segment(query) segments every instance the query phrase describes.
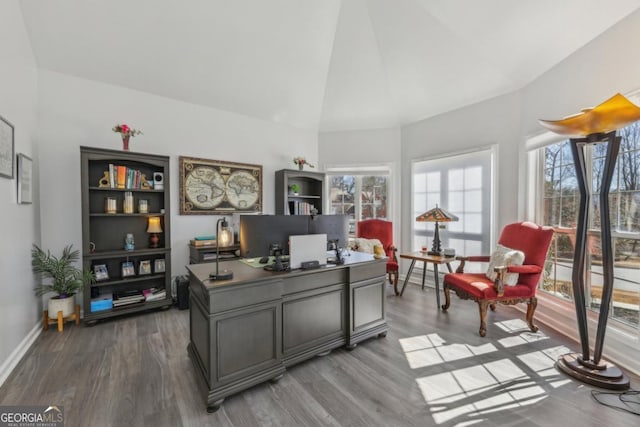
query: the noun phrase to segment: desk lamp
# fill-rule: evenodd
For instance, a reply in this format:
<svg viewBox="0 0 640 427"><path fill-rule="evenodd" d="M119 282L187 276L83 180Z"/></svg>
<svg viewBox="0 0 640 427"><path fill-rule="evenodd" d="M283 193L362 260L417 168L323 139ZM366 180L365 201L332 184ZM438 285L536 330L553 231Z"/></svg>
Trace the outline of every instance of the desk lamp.
<svg viewBox="0 0 640 427"><path fill-rule="evenodd" d="M153 216L148 218L148 224L147 233L150 233L149 240L149 248L158 248L160 239L159 234L163 232L160 223L160 217Z"/></svg>
<svg viewBox="0 0 640 427"><path fill-rule="evenodd" d="M232 235L225 217L217 220L216 227L216 269L215 273L210 273L209 278L212 280L229 280L233 278L233 272L226 269L219 271L219 248L229 246L232 242Z"/></svg>
<svg viewBox="0 0 640 427"><path fill-rule="evenodd" d="M458 221L458 217L441 208L440 209L436 203L436 207L416 217L416 222L435 222L435 229L433 242L431 251L427 251L429 255L435 255L439 256L442 255L441 242L439 236L439 222L453 222Z"/></svg>
<svg viewBox="0 0 640 427"><path fill-rule="evenodd" d="M609 192L622 137L616 135L616 130L640 120L640 108L618 93L608 100L597 106L559 120L539 120L541 125L557 134L571 136L570 144L580 195L580 199L572 275L572 283L582 354L570 353L559 357L556 366L563 372L583 382L603 388L614 390L627 390L631 382L615 365L601 360L608 317L613 289L613 257L609 211ZM586 174L587 161L585 151L585 146L607 142L607 148L599 196L600 206L603 282L603 287L593 357L590 356L587 317L585 301L586 251L591 184Z"/></svg>

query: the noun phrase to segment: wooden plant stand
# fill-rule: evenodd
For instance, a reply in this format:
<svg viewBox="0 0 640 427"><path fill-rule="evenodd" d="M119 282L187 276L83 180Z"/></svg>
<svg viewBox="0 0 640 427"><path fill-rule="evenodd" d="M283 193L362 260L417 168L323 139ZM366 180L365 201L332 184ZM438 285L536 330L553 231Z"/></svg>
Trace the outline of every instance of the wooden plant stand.
<svg viewBox="0 0 640 427"><path fill-rule="evenodd" d="M58 332L63 332L64 322L74 320L76 325L80 325L80 305L76 304L74 312L68 316L64 317L62 311L58 311L57 318L51 319L48 314L48 310L43 310L43 328L45 331L49 329L49 325L57 323Z"/></svg>

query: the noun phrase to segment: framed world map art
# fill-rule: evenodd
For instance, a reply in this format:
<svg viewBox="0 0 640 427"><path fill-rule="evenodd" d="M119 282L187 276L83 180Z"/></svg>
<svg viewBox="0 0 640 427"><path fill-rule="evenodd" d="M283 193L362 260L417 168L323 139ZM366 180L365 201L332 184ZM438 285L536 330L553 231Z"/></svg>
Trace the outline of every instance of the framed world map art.
<svg viewBox="0 0 640 427"><path fill-rule="evenodd" d="M257 165L228 162L180 156L179 160L180 178L180 214L189 215L221 215L239 212L253 213L262 212L262 165Z"/></svg>

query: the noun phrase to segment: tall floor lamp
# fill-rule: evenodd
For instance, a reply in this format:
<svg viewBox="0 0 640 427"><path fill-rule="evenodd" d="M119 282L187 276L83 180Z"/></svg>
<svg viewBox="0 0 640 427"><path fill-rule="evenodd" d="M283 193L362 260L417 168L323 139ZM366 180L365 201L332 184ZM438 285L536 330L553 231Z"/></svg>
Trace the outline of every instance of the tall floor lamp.
<svg viewBox="0 0 640 427"><path fill-rule="evenodd" d="M614 390L627 390L630 385L628 377L615 365L601 360L608 317L613 288L613 257L609 211L609 191L622 137L616 135L616 130L640 120L640 108L620 94L616 95L592 109L585 109L581 113L558 120L539 120L541 125L558 134L572 136L570 142L580 196L572 277L572 283L582 354L571 353L561 356L557 362L557 367L567 374L583 382L603 388ZM585 146L607 142L607 148L599 196L600 204L603 281L603 287L593 357L590 355L585 295L586 257L587 232L589 224L588 211L591 193L591 183L586 174Z"/></svg>

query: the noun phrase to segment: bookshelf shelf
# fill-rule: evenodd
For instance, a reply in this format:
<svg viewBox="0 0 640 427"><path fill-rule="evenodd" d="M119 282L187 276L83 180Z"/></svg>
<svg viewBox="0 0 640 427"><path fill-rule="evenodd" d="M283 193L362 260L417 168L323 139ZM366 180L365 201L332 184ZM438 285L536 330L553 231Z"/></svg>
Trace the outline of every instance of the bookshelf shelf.
<svg viewBox="0 0 640 427"><path fill-rule="evenodd" d="M93 271L100 270L106 277L86 289L83 294L84 322L89 324L118 315L161 307L171 307L171 274L169 166L169 158L165 156L87 147L81 147L82 227L83 267ZM164 297L157 300L137 302L106 309L102 306L98 307L97 301L115 301L118 295L123 299L125 295L141 293L151 288L159 290ZM149 217L160 217L161 229L159 248L149 248L149 236L146 231ZM124 186L133 188L116 188L104 185L112 185L109 173L116 169L125 173L127 177ZM162 174L164 181L162 188L140 188L150 186L154 174ZM124 244L127 233L133 236L135 250L125 250ZM106 213L107 199L115 202L115 213ZM133 202L133 209L124 214L125 200ZM140 200L146 201L147 211L140 212L139 204ZM148 274L140 274L141 269Z"/></svg>
<svg viewBox="0 0 640 427"><path fill-rule="evenodd" d="M310 172L288 169L284 169L275 172L275 196L276 214L292 215L301 214L310 214L310 209L315 208L318 214L323 214L324 210L325 192L325 173ZM291 194L290 187L295 184L299 187L298 194Z"/></svg>

